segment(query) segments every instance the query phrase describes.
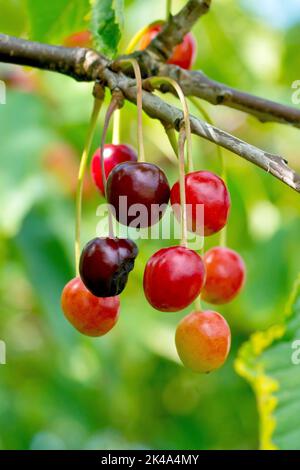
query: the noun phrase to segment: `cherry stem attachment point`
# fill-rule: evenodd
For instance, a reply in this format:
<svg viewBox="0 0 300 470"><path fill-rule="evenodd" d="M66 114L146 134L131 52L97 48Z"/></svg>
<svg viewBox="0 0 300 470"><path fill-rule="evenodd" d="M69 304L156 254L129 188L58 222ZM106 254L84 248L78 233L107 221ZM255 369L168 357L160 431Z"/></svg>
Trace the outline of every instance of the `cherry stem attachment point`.
<svg viewBox="0 0 300 470"><path fill-rule="evenodd" d="M185 179L185 150L186 132L184 127L182 127L179 132L178 149L179 147L179 182L180 194L181 216L181 245L187 248L187 223L186 202Z"/></svg>
<svg viewBox="0 0 300 470"><path fill-rule="evenodd" d="M138 150L138 155L140 163L145 161L145 155L143 137L143 85L141 73L139 65L136 59L129 58L127 59L117 61L117 63L122 65L130 64L133 68L136 81L137 89L137 100L138 122L137 130Z"/></svg>
<svg viewBox="0 0 300 470"><path fill-rule="evenodd" d="M76 211L75 234L75 257L76 275L80 274L79 273L80 248L81 228L82 200L82 198L84 179L86 168L94 134L99 113L103 104L103 100L97 99L95 97L93 108L85 144L81 158L78 175L76 194Z"/></svg>
<svg viewBox="0 0 300 470"><path fill-rule="evenodd" d="M192 138L190 120L189 114L189 110L186 98L179 84L174 80L168 77L152 77L145 80L145 83L148 84L154 88L158 88L159 89L161 85L171 85L175 90L180 100L183 110L184 123L185 127L187 147L187 151L188 173L193 171L192 145Z"/></svg>
<svg viewBox="0 0 300 470"><path fill-rule="evenodd" d="M201 304L201 299L199 295L194 302L195 309L196 310L194 311L201 312L202 309Z"/></svg>

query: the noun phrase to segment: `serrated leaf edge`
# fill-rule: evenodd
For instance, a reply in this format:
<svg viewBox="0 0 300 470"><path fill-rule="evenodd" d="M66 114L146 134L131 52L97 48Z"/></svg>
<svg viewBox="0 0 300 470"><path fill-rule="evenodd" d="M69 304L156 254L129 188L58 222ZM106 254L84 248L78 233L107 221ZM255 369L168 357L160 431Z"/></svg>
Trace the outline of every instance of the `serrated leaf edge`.
<svg viewBox="0 0 300 470"><path fill-rule="evenodd" d="M256 361L259 356L276 340L280 339L284 336L286 329L286 320L293 314L293 305L299 293L300 287L300 274L295 283L289 300L286 307L283 322L273 326L265 331L254 333L246 343L241 347L235 362L234 366L237 373L248 381L252 387L256 397L260 423L259 428L259 441L261 450L277 450L278 448L273 441L273 435L276 428L276 421L274 414L278 401L274 394L278 391L280 386L278 382L266 374L263 366Z"/></svg>

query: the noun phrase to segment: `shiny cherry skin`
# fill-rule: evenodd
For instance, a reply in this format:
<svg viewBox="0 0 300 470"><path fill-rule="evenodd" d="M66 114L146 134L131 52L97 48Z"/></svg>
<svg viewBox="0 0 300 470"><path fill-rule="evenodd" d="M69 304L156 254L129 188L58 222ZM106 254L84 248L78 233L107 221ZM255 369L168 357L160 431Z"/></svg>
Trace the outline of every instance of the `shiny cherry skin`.
<svg viewBox="0 0 300 470"><path fill-rule="evenodd" d="M213 173L208 171L196 171L185 175L186 200L186 204L190 205L191 210L187 209L187 225L189 231L209 236L221 230L226 224L229 216L230 206L230 195L224 182L220 177ZM180 221L180 193L179 182L176 182L172 188L171 193L171 202L176 218ZM203 205L204 211L204 221L200 221L197 208L200 208L200 205Z"/></svg>
<svg viewBox="0 0 300 470"><path fill-rule="evenodd" d="M184 69L190 69L195 61L196 51L197 47L195 37L189 32L184 38L182 43L181 43L175 47L171 56L167 63L171 64L176 65ZM145 49L159 32L160 32L164 24L158 23L156 24L150 25L148 29L145 33L141 40L140 45L141 50Z"/></svg>
<svg viewBox="0 0 300 470"><path fill-rule="evenodd" d="M92 35L89 30L85 30L77 32L76 32L70 35L64 39L63 44L64 46L69 47L79 47L88 48L92 47Z"/></svg>
<svg viewBox="0 0 300 470"><path fill-rule="evenodd" d="M132 225L136 222L135 228L141 228L153 225L159 221L166 209L170 195L170 189L168 181L163 171L157 165L143 162L126 162L120 164L113 169L110 174L107 181L107 200L115 209L117 220L124 225Z"/></svg>
<svg viewBox="0 0 300 470"><path fill-rule="evenodd" d="M85 335L95 337L102 336L109 332L114 326L118 319L120 308L120 302L118 296L114 297L100 298L93 295L86 288L78 276L65 285L62 293L61 300L62 309L66 318L79 332Z"/></svg>
<svg viewBox="0 0 300 470"><path fill-rule="evenodd" d="M215 370L222 366L226 360L230 350L231 340L231 334L230 329L225 319L218 313L214 311L194 311L182 319L177 328L175 337L175 341L178 354L183 364L188 368L195 372L202 373L207 373Z"/></svg>
<svg viewBox="0 0 300 470"><path fill-rule="evenodd" d="M106 180L113 168L119 164L127 161L131 161L136 162L138 158L136 151L130 145L122 144L115 145L113 144L107 144L104 148L104 164ZM104 191L102 178L101 153L99 147L94 154L91 161L91 172L93 180L102 195L104 195Z"/></svg>
<svg viewBox="0 0 300 470"><path fill-rule="evenodd" d="M199 295L204 283L205 277L205 267L201 258L196 252L181 246L172 246L174 247L164 248L155 253L148 261L145 270L143 283L145 295L148 301L155 309L166 312L174 312L182 310L192 303Z"/></svg>
<svg viewBox="0 0 300 470"><path fill-rule="evenodd" d="M202 293L202 297L206 302L214 304L224 304L233 300L239 293L244 285L246 276L246 269L244 261L238 253L230 249L223 247L214 247L207 252L204 256L204 260L206 268L206 281Z"/></svg>
<svg viewBox="0 0 300 470"><path fill-rule="evenodd" d="M81 255L79 269L81 278L87 289L96 297L110 297L118 295L124 290L128 279L129 272L133 269L138 250L136 244L131 240L127 239L109 238L100 238L98 237L88 242L84 248Z"/></svg>

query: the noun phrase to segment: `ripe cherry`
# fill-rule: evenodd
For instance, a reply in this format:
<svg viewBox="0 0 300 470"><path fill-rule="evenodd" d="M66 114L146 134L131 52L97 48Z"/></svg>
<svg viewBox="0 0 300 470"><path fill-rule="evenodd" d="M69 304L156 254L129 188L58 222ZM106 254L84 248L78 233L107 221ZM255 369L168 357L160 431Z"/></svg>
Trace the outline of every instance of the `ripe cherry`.
<svg viewBox="0 0 300 470"><path fill-rule="evenodd" d="M246 270L244 262L240 255L231 249L220 247L214 247L207 252L204 257L204 260L206 268L206 281L202 293L202 298L207 302L214 304L223 304L231 301L236 297L244 285L246 274Z"/></svg>
<svg viewBox="0 0 300 470"><path fill-rule="evenodd" d="M163 171L157 166L151 163L137 162L126 162L120 164L113 169L110 174L107 181L107 199L110 204L114 206L117 220L124 225L131 225L133 221L137 222L134 226L138 228L147 227L153 225L159 221L166 209L170 195L170 188L166 177Z"/></svg>
<svg viewBox="0 0 300 470"><path fill-rule="evenodd" d="M92 45L92 35L89 30L85 30L83 31L75 32L64 39L63 44L64 46L69 47L77 47L90 48Z"/></svg>
<svg viewBox="0 0 300 470"><path fill-rule="evenodd" d="M172 246L174 247L164 248L155 253L148 261L145 270L143 283L145 295L149 303L157 310L168 312L173 312L181 310L185 308L193 302L199 295L204 283L205 277L205 269L204 264L201 258L196 252L181 246Z"/></svg>
<svg viewBox="0 0 300 470"><path fill-rule="evenodd" d="M116 323L118 319L120 307L120 302L118 297L112 297L102 298L96 297L88 291L78 276L69 282L64 288L62 293L61 300L62 308L66 318L79 332L86 335L95 337L104 335L112 329Z"/></svg>
<svg viewBox="0 0 300 470"><path fill-rule="evenodd" d="M81 256L79 269L81 278L86 287L94 296L101 297L110 297L118 295L122 292L126 285L129 273L133 269L135 259L138 253L137 245L132 241L128 239L107 238L96 238L87 243L82 252Z"/></svg>
<svg viewBox="0 0 300 470"><path fill-rule="evenodd" d="M184 38L182 43L181 43L175 47L171 56L167 63L176 65L184 69L190 69L195 61L196 49L197 49L195 37L190 32ZM148 29L142 38L140 45L140 49L142 50L146 48L154 38L161 30L164 25L160 23L155 23L157 24L150 25Z"/></svg>
<svg viewBox="0 0 300 470"><path fill-rule="evenodd" d="M204 213L204 235L209 236L221 230L226 224L228 219L230 207L230 196L227 188L223 180L218 176L208 171L196 171L185 175L186 200L186 204L190 206L191 210L187 209L187 226L189 231L196 232L201 234L203 228L201 218L199 220L199 213L198 209L203 205ZM176 182L172 188L171 193L171 203L173 207L176 218L180 221L180 212L179 208L180 200L180 191L179 182Z"/></svg>
<svg viewBox="0 0 300 470"><path fill-rule="evenodd" d="M226 321L219 313L212 311L202 311L204 312L195 311L183 318L179 324L176 331L175 341L178 354L184 365L195 372L206 373L210 372L222 366L227 358L230 349L231 339L231 334L230 329Z"/></svg>
<svg viewBox="0 0 300 470"><path fill-rule="evenodd" d="M127 161L131 161L136 162L138 158L135 150L131 146L124 144L115 145L113 144L107 144L104 148L104 162L105 174L106 178L108 177L113 168L119 164ZM92 158L91 165L91 171L92 177L96 185L100 192L104 195L104 191L102 177L102 169L100 151L99 147L94 154Z"/></svg>

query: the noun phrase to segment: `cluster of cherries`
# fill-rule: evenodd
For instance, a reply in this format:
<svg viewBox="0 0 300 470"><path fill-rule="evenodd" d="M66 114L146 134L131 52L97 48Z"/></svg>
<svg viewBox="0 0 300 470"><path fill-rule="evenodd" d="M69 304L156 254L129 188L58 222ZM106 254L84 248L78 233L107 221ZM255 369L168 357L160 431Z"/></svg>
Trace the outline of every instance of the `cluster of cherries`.
<svg viewBox="0 0 300 470"><path fill-rule="evenodd" d="M145 268L143 284L145 296L153 308L165 312L176 312L184 309L193 303L200 295L204 301L214 304L224 304L234 299L242 288L245 278L245 265L240 256L234 251L224 247L216 247L211 249L202 257L196 252L185 246L179 245L161 249L148 260ZM69 282L65 287L62 294L62 307L66 317L81 333L91 336L103 336L117 323L120 307L119 295L124 289L138 253L137 246L132 240L112 237L101 238L97 237L89 242L84 248L81 254L79 269L80 275ZM114 214L119 223L129 225L134 218L129 211L132 204L143 204L147 209L148 217L140 227L148 227L159 222L170 200L176 218L181 219L180 202L180 185L177 181L171 189L165 174L157 165L139 161L135 150L129 145L105 145L103 155L103 166L99 148L92 158L91 169L94 182L101 193L106 195L107 201L115 210ZM230 330L226 321L219 313L210 310L202 311L197 309L181 320L177 328L175 341L178 353L184 365L196 372L206 373L216 369L224 363L229 353L231 338ZM228 219L230 207L230 196L224 181L214 173L207 171L195 171L185 175L186 204L192 209L187 215L187 230L207 236L213 235L224 228ZM198 205L202 205L204 213L204 227L198 226ZM152 26L144 42L143 47L159 32ZM122 197L127 197L127 212L120 211L119 202ZM152 206L163 208L153 218ZM104 192L102 166L108 182Z"/></svg>

